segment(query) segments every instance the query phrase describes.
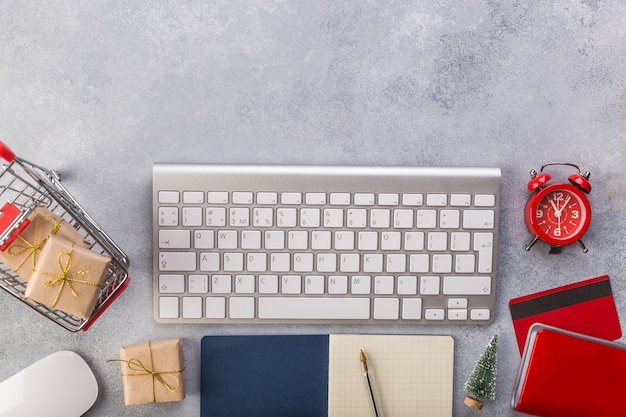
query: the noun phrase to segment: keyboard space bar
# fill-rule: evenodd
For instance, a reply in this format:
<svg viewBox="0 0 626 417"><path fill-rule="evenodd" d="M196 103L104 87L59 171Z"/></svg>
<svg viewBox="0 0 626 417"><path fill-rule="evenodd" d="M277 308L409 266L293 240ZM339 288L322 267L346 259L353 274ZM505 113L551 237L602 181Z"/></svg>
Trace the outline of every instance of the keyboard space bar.
<svg viewBox="0 0 626 417"><path fill-rule="evenodd" d="M369 298L315 298L295 297L289 298L267 297L260 297L258 300L258 315L260 319L366 319L370 319L370 302Z"/></svg>

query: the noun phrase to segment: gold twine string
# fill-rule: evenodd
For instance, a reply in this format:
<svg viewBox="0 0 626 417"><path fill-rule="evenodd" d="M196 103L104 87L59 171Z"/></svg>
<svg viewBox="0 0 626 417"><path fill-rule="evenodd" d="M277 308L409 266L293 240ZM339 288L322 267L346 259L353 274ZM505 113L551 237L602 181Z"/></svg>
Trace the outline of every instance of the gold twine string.
<svg viewBox="0 0 626 417"><path fill-rule="evenodd" d="M14 271L17 272L24 266L30 258L32 262L32 269L35 270L35 256L38 251L40 251L47 241L47 237L38 242L39 228L41 221L47 218L52 218L55 222L53 229L48 233L51 235L57 233L61 227L61 221L55 215L49 214L44 216L40 216L35 223L35 227L34 242L32 243L23 238L21 235L16 238L20 240L26 245L14 244L7 250L8 255L16 257L21 256L25 253L29 253L28 254Z"/></svg>
<svg viewBox="0 0 626 417"><path fill-rule="evenodd" d="M58 260L62 273L58 274L44 271L36 270L34 271L36 272L54 277L56 279L49 280L44 283L45 288L59 283L61 283L51 307L55 307L65 286L68 287L74 297L78 297L78 296L71 284L71 282L97 286L101 286L101 284L84 280L72 278L77 275L82 275L90 273L87 269L82 269L73 273L69 273L72 266L72 254L74 246L73 242L70 250L66 252L60 252L58 256Z"/></svg>
<svg viewBox="0 0 626 417"><path fill-rule="evenodd" d="M150 341L148 341L148 348L150 360L150 368L146 367L138 358L132 358L128 360L107 360L107 362L112 362L117 361L126 363L129 369L138 373L127 374L123 373L121 375L125 377L146 376L151 376L152 382L152 402L155 403L156 401L155 380L162 384L167 391L172 392L176 392L180 387L180 381L178 377L174 375L183 372L185 368L184 367L180 370L162 371L155 371L154 367L152 350ZM175 381L174 387L165 380L165 376L168 376Z"/></svg>

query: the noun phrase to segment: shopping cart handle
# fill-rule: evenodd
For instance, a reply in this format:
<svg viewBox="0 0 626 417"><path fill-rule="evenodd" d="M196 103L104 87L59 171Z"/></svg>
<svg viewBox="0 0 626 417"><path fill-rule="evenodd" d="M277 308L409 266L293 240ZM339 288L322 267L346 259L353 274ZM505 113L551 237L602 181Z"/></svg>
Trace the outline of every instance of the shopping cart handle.
<svg viewBox="0 0 626 417"><path fill-rule="evenodd" d="M0 210L0 234L4 233L11 227L21 214L20 209L14 204L7 202ZM0 247L0 251L6 250L11 243L17 238L26 227L30 224L30 220L25 219L11 234Z"/></svg>
<svg viewBox="0 0 626 417"><path fill-rule="evenodd" d="M0 140L0 158L4 159L8 162L12 162L13 161L15 157L15 153L7 146L2 142Z"/></svg>

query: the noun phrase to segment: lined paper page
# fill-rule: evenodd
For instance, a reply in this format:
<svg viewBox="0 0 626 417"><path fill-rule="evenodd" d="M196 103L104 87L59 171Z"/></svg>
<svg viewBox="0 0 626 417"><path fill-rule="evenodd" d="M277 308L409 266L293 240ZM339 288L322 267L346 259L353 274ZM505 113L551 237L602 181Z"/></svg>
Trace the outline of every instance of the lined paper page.
<svg viewBox="0 0 626 417"><path fill-rule="evenodd" d="M366 385L362 373L359 353L361 349L365 352L373 391L380 417L452 417L454 349L454 340L448 336L388 335L331 335L329 346L329 417L370 416L371 412Z"/></svg>

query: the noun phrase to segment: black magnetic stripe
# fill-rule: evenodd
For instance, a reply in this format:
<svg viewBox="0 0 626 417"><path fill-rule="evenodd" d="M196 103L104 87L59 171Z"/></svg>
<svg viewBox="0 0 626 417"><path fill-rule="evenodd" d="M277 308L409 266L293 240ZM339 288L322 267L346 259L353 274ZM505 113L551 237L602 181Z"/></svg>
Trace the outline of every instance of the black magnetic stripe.
<svg viewBox="0 0 626 417"><path fill-rule="evenodd" d="M606 296L612 295L610 283L608 279L554 293L549 294L510 305L512 319L515 320L549 311Z"/></svg>

